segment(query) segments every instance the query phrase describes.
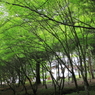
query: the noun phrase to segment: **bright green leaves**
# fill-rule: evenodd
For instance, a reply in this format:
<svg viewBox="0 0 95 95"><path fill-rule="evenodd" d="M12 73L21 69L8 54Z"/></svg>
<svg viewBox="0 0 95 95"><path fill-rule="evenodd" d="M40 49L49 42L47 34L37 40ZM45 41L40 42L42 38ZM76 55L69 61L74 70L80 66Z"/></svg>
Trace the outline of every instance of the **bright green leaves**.
<svg viewBox="0 0 95 95"><path fill-rule="evenodd" d="M1 4L0 2L0 23L3 18L4 20L8 18L9 14L8 11L4 5L5 4Z"/></svg>
<svg viewBox="0 0 95 95"><path fill-rule="evenodd" d="M2 0L0 1L5 2L13 3L17 0Z"/></svg>
<svg viewBox="0 0 95 95"><path fill-rule="evenodd" d="M76 43L77 42L73 43L75 41L76 41L76 34L82 44L85 42L86 34L85 36L84 30L80 29L80 27L75 28L77 27L74 26L83 26L88 27L93 25L94 27L94 22L93 24L89 22L92 20L91 14L88 10L88 13L85 12L85 10L83 10L81 4L82 2L86 7L90 5L89 4L81 0L81 2L80 4L80 0L38 0L10 0L6 2L13 3L15 3L15 5L5 3L7 8L10 10L8 10L9 18L9 22L6 23L0 31L2 31L4 37L3 39L5 47L11 47L11 50L5 52L7 53L9 57L6 57L10 59L11 57L15 55L19 55L20 57L24 57L24 54L30 55L28 54L33 52L40 51L45 51L45 49L53 48L54 50L56 47L55 53L58 49L57 46L58 44L59 50L63 50L69 46L69 50L71 47L71 43L73 48ZM0 15L4 16L4 11L3 12L2 10ZM67 25L67 26L60 24L62 23ZM94 16L93 19L95 19ZM4 49L4 47L1 48ZM84 40L83 42L81 41ZM64 49L62 48L65 47Z"/></svg>
<svg viewBox="0 0 95 95"><path fill-rule="evenodd" d="M47 0L39 0L41 1L37 0L31 0L31 2L29 3L31 3L36 7L38 8L39 7L43 5L46 1Z"/></svg>
<svg viewBox="0 0 95 95"><path fill-rule="evenodd" d="M80 0L70 0L70 2L74 4L78 4Z"/></svg>

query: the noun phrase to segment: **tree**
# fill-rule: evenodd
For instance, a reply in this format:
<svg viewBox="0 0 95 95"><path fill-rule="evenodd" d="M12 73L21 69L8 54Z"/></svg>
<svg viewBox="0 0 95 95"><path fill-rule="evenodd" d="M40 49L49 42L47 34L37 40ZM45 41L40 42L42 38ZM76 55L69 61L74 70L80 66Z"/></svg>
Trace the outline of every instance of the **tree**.
<svg viewBox="0 0 95 95"><path fill-rule="evenodd" d="M93 1L86 2L85 0L81 1L77 0L69 0L71 1L66 0L62 1L63 0L55 0L57 1L51 0L53 1L47 0L40 0L33 1L19 0L17 1L13 0L9 1L5 0L1 0L1 3L10 10L8 10L9 15L8 22L2 23L1 24L3 27L2 26L1 30L6 32L2 32L2 40L3 44L1 44L3 50L1 50L1 54L5 56L1 57L5 62L9 62L13 60L11 59L16 57L15 56L19 58L24 58L28 61L30 61L30 58L36 61L34 63L37 67L33 69L36 71L36 83L40 83L40 64L42 64L43 60L47 60L47 58L49 62L50 60L51 55L61 61L59 64L64 65L72 75L74 80L77 91L79 94L78 87L78 86L75 74L74 74L72 57L70 55L73 51L77 53L78 53L78 57L80 61L79 65L81 65L79 69L81 73L84 83L86 94L87 95L89 95L89 85L87 79L87 62L86 64L87 52L88 46L91 45L91 41L88 40L94 36L89 33L86 32L88 31L92 31L95 29L94 24L94 16L93 16L95 13L91 10L89 10L89 7L93 8L95 7L91 6L91 5ZM58 52L58 51L62 53L62 57L67 56L69 63L71 67L71 71L66 64L66 62L62 61L60 57L55 53ZM25 76L29 79L27 75L24 70L23 65L21 67L23 72ZM45 68L51 75L53 79L53 77L51 73L48 69L46 65L45 64ZM83 8L87 8L84 11ZM56 84L56 80L52 80L55 82ZM6 53L8 54L6 56L5 52ZM3 49L8 48L5 50ZM14 30L15 34L13 32Z"/></svg>

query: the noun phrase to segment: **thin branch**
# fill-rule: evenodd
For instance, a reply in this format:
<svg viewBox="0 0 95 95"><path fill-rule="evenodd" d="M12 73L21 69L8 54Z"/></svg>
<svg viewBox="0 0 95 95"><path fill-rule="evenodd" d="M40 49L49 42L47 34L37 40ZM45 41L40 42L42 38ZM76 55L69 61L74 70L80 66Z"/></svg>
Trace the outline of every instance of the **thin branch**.
<svg viewBox="0 0 95 95"><path fill-rule="evenodd" d="M60 24L73 27L80 28L91 29L95 29L95 27L91 27L79 26L74 25L62 22L56 20L44 14L39 12L36 10L30 8L30 7L17 4L6 2L4 3L10 4L16 6L17 6L28 9L40 15L41 16L45 17L46 18L49 20L53 21Z"/></svg>

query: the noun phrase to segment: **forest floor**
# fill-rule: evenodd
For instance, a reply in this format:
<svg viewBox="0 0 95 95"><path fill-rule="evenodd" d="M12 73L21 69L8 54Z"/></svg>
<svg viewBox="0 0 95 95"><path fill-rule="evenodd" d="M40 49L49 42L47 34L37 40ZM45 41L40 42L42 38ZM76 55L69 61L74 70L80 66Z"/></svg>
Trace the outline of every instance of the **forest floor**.
<svg viewBox="0 0 95 95"><path fill-rule="evenodd" d="M37 95L53 95L54 91L54 89L52 83L48 83L47 85L47 89L44 88L46 87L41 84L38 86L38 88ZM74 83L71 83L70 81L69 85L67 81L66 83L65 81L64 89L63 93L64 91L65 95L76 91ZM4 86L6 87L1 88L3 87L0 87L0 95L14 95L12 90L7 86L8 87ZM22 86L21 86L17 88L15 88L15 89L17 93L16 95L26 95L24 91ZM88 80L91 87L89 88L93 88L95 91L95 79L90 80L92 81ZM78 80L79 90L82 91L84 90L83 83L81 80ZM32 94L33 93L30 86L28 85L26 85L28 92L29 93L31 93L30 95L34 95Z"/></svg>

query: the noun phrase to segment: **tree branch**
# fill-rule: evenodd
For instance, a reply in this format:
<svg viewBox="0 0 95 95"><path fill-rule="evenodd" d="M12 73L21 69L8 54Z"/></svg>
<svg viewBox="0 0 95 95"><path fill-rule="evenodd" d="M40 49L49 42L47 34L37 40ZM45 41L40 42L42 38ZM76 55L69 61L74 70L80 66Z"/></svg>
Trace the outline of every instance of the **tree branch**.
<svg viewBox="0 0 95 95"><path fill-rule="evenodd" d="M30 7L17 4L6 2L4 3L10 4L16 6L17 6L28 9L38 14L42 17L48 18L47 19L60 24L73 27L80 28L91 29L95 29L95 27L88 27L75 25L62 22L56 20L42 13L38 12L38 11L31 8Z"/></svg>

